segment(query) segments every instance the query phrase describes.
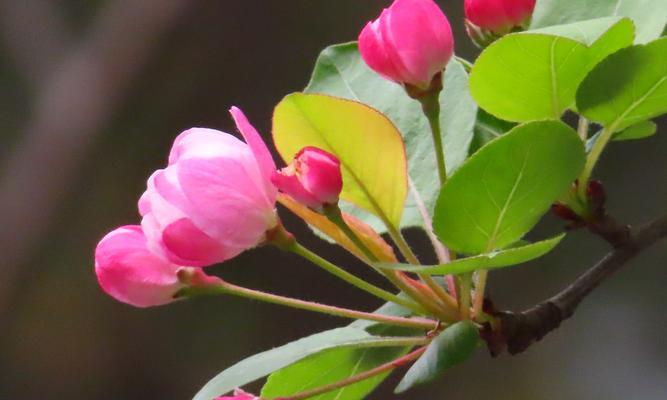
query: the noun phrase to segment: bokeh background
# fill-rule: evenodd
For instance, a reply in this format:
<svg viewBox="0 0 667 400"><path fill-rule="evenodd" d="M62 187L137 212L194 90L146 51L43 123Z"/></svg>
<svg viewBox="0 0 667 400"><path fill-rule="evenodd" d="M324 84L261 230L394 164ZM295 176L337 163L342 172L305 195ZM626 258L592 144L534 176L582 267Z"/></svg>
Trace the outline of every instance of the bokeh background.
<svg viewBox="0 0 667 400"><path fill-rule="evenodd" d="M99 290L93 271L92 255L95 244L110 228L138 221L136 201L150 172L163 164L172 140L181 130L195 125L234 131L226 109L238 104L268 138L272 108L286 94L304 88L319 50L332 43L354 40L360 28L390 1L368 0L0 0L0 399L189 399L211 376L247 355L347 322L234 298L205 298L142 311L115 302ZM493 359L484 351L432 384L402 395L400 399L505 399L522 400L591 399L667 399L667 320L665 291L667 247L664 241L639 257L584 301L574 318L523 355ZM611 210L620 220L635 224L667 211L667 124L663 121L659 133L650 139L611 145L596 173L607 183ZM328 276L305 261L270 248L260 248L213 269L232 282L332 304L373 309L380 303ZM573 232L554 253L535 262L492 274L489 291L500 306L515 309L528 306L555 293L606 252L606 245L585 232ZM280 210L287 223L306 244L361 275L367 271L352 258L313 236L301 223ZM465 36L462 21L462 1L439 1L453 22L459 54L472 59L476 53ZM533 237L541 237L559 230L561 224L548 216ZM419 252L432 259L425 238L415 231L408 237ZM370 397L389 400L396 376Z"/></svg>

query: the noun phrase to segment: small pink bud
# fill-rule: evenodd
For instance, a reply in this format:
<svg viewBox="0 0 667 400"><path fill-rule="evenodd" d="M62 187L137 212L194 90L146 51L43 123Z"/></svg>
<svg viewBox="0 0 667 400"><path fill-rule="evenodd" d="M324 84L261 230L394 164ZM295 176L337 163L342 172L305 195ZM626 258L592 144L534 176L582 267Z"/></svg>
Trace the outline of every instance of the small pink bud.
<svg viewBox="0 0 667 400"><path fill-rule="evenodd" d="M487 32L493 35L502 35L508 33L514 28L525 26L529 22L535 7L536 0L465 0L464 6L467 22L469 34L476 29L480 32Z"/></svg>
<svg viewBox="0 0 667 400"><path fill-rule="evenodd" d="M249 393L243 391L239 389L236 389L233 396L227 396L219 397L214 400L260 400L260 398Z"/></svg>
<svg viewBox="0 0 667 400"><path fill-rule="evenodd" d="M272 181L277 188L297 201L315 210L320 210L327 205L337 204L343 183L341 174L340 163L337 157L325 151L315 147L305 147L297 153L291 164L281 170L275 171L272 177Z"/></svg>
<svg viewBox="0 0 667 400"><path fill-rule="evenodd" d="M369 67L384 77L397 83L415 86L423 90L429 88L435 76L443 70L453 55L454 41L451 27L444 13L433 0L395 0L388 9L384 9L379 18L367 24L359 36L359 50L363 59Z"/></svg>
<svg viewBox="0 0 667 400"><path fill-rule="evenodd" d="M99 243L95 252L95 268L98 281L103 290L117 300L138 307L156 306L172 302L177 291L183 288L184 284L179 281L178 274L181 267L173 264L161 256L152 253L148 250L145 236L138 225L129 225L118 228L105 236Z"/></svg>
<svg viewBox="0 0 667 400"><path fill-rule="evenodd" d="M156 171L148 180L147 189L139 201L139 211L143 218L142 227L148 239L150 250L162 253L175 264L186 266L205 266L225 261L261 243L265 238L266 232L277 225L278 220L275 210L277 191L270 179L276 167L266 146L257 132L238 108L232 107L231 113L246 143L229 134L212 129L192 128L182 133L176 138L170 154L167 168Z"/></svg>

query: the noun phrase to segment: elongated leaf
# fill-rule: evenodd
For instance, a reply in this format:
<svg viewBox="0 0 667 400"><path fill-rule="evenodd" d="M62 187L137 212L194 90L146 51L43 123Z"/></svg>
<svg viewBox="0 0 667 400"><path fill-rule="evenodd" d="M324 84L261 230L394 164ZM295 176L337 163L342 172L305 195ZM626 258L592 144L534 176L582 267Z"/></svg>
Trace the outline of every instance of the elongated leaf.
<svg viewBox="0 0 667 400"><path fill-rule="evenodd" d="M406 347L389 347L385 348L336 348L312 356L271 375L261 393L263 399L270 399L287 396L342 380L366 371L377 366L397 358L406 353ZM339 399L352 400L361 400L386 378L389 372L309 399L316 400L335 400Z"/></svg>
<svg viewBox="0 0 667 400"><path fill-rule="evenodd" d="M637 28L637 43L643 43L648 42L660 36L667 22L667 0L542 0L538 0L532 19L531 29L535 29L610 16L630 17Z"/></svg>
<svg viewBox="0 0 667 400"><path fill-rule="evenodd" d="M194 396L194 400L211 400L230 391L268 375L273 372L314 354L337 347L359 348L376 347L387 347L404 346L405 339L403 338L373 336L363 329L351 327L345 327L322 332L252 356L226 369L211 380Z"/></svg>
<svg viewBox="0 0 667 400"><path fill-rule="evenodd" d="M421 112L419 103L406 95L402 87L381 77L367 67L359 54L356 42L330 46L321 53L317 61L312 78L304 92L311 93L322 93L358 101L367 104L383 113L396 125L404 139L408 158L409 175L428 211L432 213L439 190L439 184L432 141L427 121ZM448 172L452 172L467 158L477 107L469 92L467 74L462 66L454 59L447 67L444 77L444 89L440 94L442 134ZM410 193L401 222L401 227L422 226L423 221L414 198ZM371 215L346 208L347 212L352 213L381 232L387 230Z"/></svg>
<svg viewBox="0 0 667 400"><path fill-rule="evenodd" d="M480 269L496 269L515 265L527 262L540 257L549 252L558 245L565 235L564 234L553 238L534 243L522 245L486 254L470 257L458 259L446 264L426 266L418 266L407 264L394 264L380 263L376 265L380 268L391 269L430 275L460 274L474 271Z"/></svg>
<svg viewBox="0 0 667 400"><path fill-rule="evenodd" d="M357 348L348 348L342 347L321 352L275 372L270 376L262 390L263 397L277 396L300 391L334 382L398 357L408 351L409 347ZM385 336L410 336L419 335L419 331L390 326L367 320L356 320L349 327L365 330L371 334ZM348 399L361 398L385 379L387 375L383 374L358 384L331 392L323 398ZM376 310L376 314L404 317L411 315L411 311L397 304L388 302Z"/></svg>
<svg viewBox="0 0 667 400"><path fill-rule="evenodd" d="M376 110L357 102L321 95L295 93L287 96L279 103L274 112L273 123L273 132L274 142L279 153L286 162L290 162L299 150L307 146L315 146L335 154L340 159L343 178L343 188L341 197L373 213L386 223L399 226L407 192L407 168L405 150L400 134L390 120Z"/></svg>
<svg viewBox="0 0 667 400"><path fill-rule="evenodd" d="M599 64L586 78L577 92L577 107L586 117L607 127L613 131L618 131L637 123L660 115L667 112L667 38L663 38L645 45L640 45L627 48L612 55Z"/></svg>
<svg viewBox="0 0 667 400"><path fill-rule="evenodd" d="M461 363L471 356L479 344L479 335L477 329L474 324L468 321L463 321L455 324L447 328L434 339L429 345L425 353L411 367L395 389L395 393L401 393L413 387L430 381L436 378L446 370L456 365Z"/></svg>
<svg viewBox="0 0 667 400"><path fill-rule="evenodd" d="M568 188L581 171L585 157L583 145L574 130L561 122L553 121L541 121L521 125L485 146L474 155L447 181L440 194L436 208L434 223L435 232L446 245L457 252L469 254L484 254L503 248L517 241L536 224L539 219L548 209Z"/></svg>
<svg viewBox="0 0 667 400"><path fill-rule="evenodd" d="M289 209L313 227L328 236L347 250L354 254L358 257L364 259L364 254L358 248L338 226L333 223L324 216L311 210L288 196L280 194L278 199L280 203ZM343 217L349 226L366 246L378 259L388 261L397 259L391 246L384 241L381 236L365 223L350 215L343 213Z"/></svg>

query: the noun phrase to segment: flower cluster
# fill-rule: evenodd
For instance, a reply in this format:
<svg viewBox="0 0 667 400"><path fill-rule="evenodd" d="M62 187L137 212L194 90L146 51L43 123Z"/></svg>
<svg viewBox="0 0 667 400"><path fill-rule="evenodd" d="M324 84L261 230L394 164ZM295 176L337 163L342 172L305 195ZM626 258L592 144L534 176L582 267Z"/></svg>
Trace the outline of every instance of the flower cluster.
<svg viewBox="0 0 667 400"><path fill-rule="evenodd" d="M116 300L137 307L157 306L196 294L230 294L342 317L366 320L425 331L425 337L416 339L415 345L423 345L445 327L482 315L485 275L472 287L472 272L463 277L448 275L435 278L414 268L419 262L402 235L397 221L395 226L381 213L389 235L410 265L405 269L382 269L381 262L397 263L393 248L367 224L342 212L338 204L341 196L368 194L369 189L351 186L343 179L359 180L350 167L344 150L327 150L304 143L290 150L288 166L278 169L264 141L240 109L232 106L230 113L244 141L228 133L206 128L191 128L177 136L169 153L167 165L149 176L146 189L137 203L142 224L122 226L105 235L95 250L95 270L101 288ZM359 54L368 66L379 75L402 86L406 94L421 103L424 115L428 120L441 185L447 180L439 114L443 72L454 55L454 39L448 18L433 0L395 0L377 19L368 23L359 34ZM379 298L404 307L409 312L406 317L369 313L300 300L240 287L205 273L204 268L233 258L245 251L265 243L302 256L337 277ZM361 279L304 248L282 225L276 209L276 202L282 203L316 229L323 232L381 274L402 293L394 294ZM492 32L495 38L525 23L532 12L535 0L465 0L467 27L474 41L480 38L480 32ZM434 246L444 264L449 261L448 250L433 233ZM255 396L237 389L232 397L220 397L216 400L259 400ZM387 123L395 137L401 160L405 165L405 148L395 127ZM407 169L404 165L405 175L389 174L392 183L400 181L407 186ZM423 347L399 360L413 361L426 351ZM401 364L396 362L376 369L379 375ZM366 129L365 115L354 115ZM466 328L477 334L477 327L470 323ZM431 225L430 216L423 215L425 225ZM321 393L314 389L301 399ZM346 146L358 146L351 141L345 141ZM387 190L386 184L372 190ZM319 143L326 148L330 144L324 140ZM383 172L375 170L374 179ZM471 293L476 295L471 305Z"/></svg>
<svg viewBox="0 0 667 400"><path fill-rule="evenodd" d="M169 155L167 167L154 172L148 180L147 188L138 202L141 224L121 227L108 234L98 244L95 254L96 273L101 287L117 300L139 307L155 306L171 302L179 291L187 287L209 284L215 280L205 279L201 268L225 261L266 241L268 232L280 225L275 207L278 189L273 183L306 205L317 208L326 203L335 204L342 186L339 163L335 156L315 148L307 148L298 154L294 164L278 172L271 155L260 135L238 108L232 107L231 113L246 143L229 134L212 129L198 128L187 129L176 138Z"/></svg>

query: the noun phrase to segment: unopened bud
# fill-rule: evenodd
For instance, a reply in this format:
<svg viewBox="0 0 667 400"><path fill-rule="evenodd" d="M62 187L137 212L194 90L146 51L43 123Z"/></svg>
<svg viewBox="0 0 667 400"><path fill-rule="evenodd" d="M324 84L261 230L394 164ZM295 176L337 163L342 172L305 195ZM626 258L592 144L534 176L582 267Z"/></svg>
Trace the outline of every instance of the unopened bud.
<svg viewBox="0 0 667 400"><path fill-rule="evenodd" d="M332 154L315 147L305 147L297 153L292 163L282 169L275 172L272 177L273 184L282 192L290 196L299 202L316 211L321 211L325 206L337 204L343 186L339 159Z"/></svg>
<svg viewBox="0 0 667 400"><path fill-rule="evenodd" d="M471 39L480 47L485 47L496 39L508 33L526 28L530 21L535 7L536 0L465 0L464 4L466 20L466 28Z"/></svg>
<svg viewBox="0 0 667 400"><path fill-rule="evenodd" d="M438 5L432 0L395 0L389 8L385 9L375 21L369 22L359 35L359 50L363 59L369 67L382 76L400 84L414 86L422 90L428 89L436 75L444 69L454 53L454 39L448 19Z"/></svg>

